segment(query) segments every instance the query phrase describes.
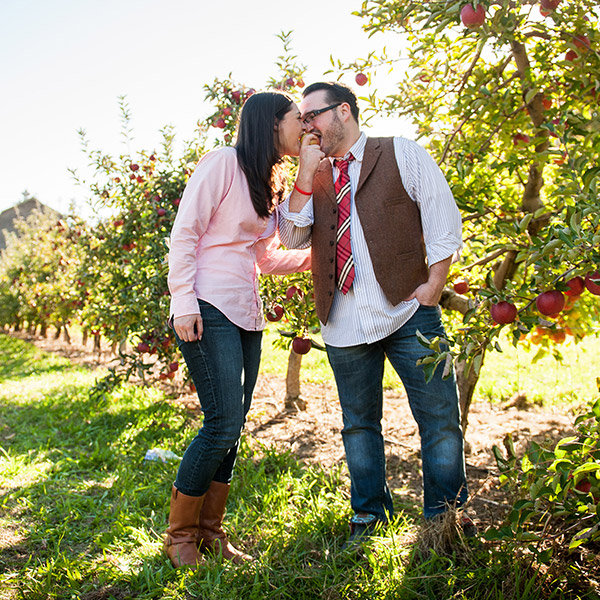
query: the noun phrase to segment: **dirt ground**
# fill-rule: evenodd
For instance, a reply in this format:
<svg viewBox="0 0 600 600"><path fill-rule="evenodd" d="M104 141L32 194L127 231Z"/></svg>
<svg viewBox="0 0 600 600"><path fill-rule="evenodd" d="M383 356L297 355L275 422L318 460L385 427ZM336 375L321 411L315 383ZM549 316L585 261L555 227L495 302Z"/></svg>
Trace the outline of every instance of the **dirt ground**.
<svg viewBox="0 0 600 600"><path fill-rule="evenodd" d="M466 436L466 462L470 499L469 512L476 522L485 527L501 518L507 505L506 494L499 487L498 472L491 450L494 444L502 447L502 440L507 433L511 433L518 452L522 451L530 440L550 443L572 433L573 414L569 411L560 412L529 405L524 397L517 397L501 406L480 402L472 404ZM325 467L342 464L345 456L340 432L342 420L334 383L315 384L302 383L302 397L307 403L306 410L292 412L284 410L285 382L283 378L270 375L259 375L252 406L246 425L246 434L262 443L289 450L300 460L308 464L319 464ZM387 390L384 395L384 413L383 428L386 447L388 483L401 502L422 502L421 488L419 436L403 390ZM74 362L92 367L101 366L112 358L107 352L99 356L92 352L91 343L86 347L74 341L71 345L59 340L20 335L41 349L66 356ZM191 410L200 410L196 395L185 394L176 399Z"/></svg>

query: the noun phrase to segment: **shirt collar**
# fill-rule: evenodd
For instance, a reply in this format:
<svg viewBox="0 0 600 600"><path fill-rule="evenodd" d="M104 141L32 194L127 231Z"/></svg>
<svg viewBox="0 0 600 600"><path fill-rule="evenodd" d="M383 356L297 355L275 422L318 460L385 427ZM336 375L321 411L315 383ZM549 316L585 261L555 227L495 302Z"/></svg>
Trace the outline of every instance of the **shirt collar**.
<svg viewBox="0 0 600 600"><path fill-rule="evenodd" d="M367 138L365 134L362 132L358 139L345 155L341 158L347 158L349 153L353 153L352 154L356 162L360 162L363 160L364 152ZM335 159L341 157L329 157L332 164Z"/></svg>

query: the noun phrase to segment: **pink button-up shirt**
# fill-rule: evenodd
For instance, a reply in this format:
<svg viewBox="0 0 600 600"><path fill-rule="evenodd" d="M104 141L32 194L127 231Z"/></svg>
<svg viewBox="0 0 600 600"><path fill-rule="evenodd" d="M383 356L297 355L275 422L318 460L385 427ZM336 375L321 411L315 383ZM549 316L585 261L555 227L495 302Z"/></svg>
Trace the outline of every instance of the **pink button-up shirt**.
<svg viewBox="0 0 600 600"><path fill-rule="evenodd" d="M171 315L175 317L199 313L198 298L210 303L226 315L228 319L241 328L254 331L263 329L265 325L259 291L258 276L260 272L270 274L283 274L307 270L311 267L309 250L280 250L277 234L276 211L268 219L257 216L250 197L247 180L238 162L236 150L230 146L209 152L201 158L185 189L171 233L168 283L171 296Z"/></svg>

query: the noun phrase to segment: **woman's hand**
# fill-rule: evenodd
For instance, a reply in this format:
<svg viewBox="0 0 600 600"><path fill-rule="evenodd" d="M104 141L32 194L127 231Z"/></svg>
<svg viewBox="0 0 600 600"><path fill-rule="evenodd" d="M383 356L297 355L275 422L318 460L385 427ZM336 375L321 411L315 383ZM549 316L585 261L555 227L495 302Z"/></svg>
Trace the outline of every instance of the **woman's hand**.
<svg viewBox="0 0 600 600"><path fill-rule="evenodd" d="M304 206L312 194L313 179L321 161L325 156L318 143L318 137L313 134L304 134L302 140L299 158L299 165L295 184L290 197L289 208L290 212L299 212Z"/></svg>
<svg viewBox="0 0 600 600"><path fill-rule="evenodd" d="M297 177L297 182L301 189L307 189L312 190L312 181L321 161L325 156L320 147L319 143L319 139L315 134L305 133L302 138L299 159L299 167Z"/></svg>
<svg viewBox="0 0 600 600"><path fill-rule="evenodd" d="M199 340L202 338L203 330L203 322L200 314L191 314L173 318L173 326L179 338L184 341L189 342Z"/></svg>

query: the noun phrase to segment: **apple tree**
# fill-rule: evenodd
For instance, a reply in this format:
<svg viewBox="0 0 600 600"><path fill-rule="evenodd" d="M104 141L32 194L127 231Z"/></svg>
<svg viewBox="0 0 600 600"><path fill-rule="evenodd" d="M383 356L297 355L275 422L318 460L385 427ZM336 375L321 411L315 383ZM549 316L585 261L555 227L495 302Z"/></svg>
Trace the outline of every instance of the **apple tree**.
<svg viewBox="0 0 600 600"><path fill-rule="evenodd" d="M374 93L363 98L370 112L409 118L446 175L463 216L465 246L461 262L452 267L449 286L444 292L441 305L448 310L449 347L441 340L430 341L438 352L425 367L430 372L439 365L455 360L464 424L482 363L489 349L501 350L498 336L507 327L514 343L538 343L543 353L572 334L576 340L597 329L600 258L600 166L600 117L597 106L600 95L600 35L598 24L599 7L595 0L476 0L412 1L366 0L358 12L368 33L395 32L406 40L402 56L373 55L349 65L337 64L338 70L374 74L387 67L399 79L392 93L382 97Z"/></svg>

